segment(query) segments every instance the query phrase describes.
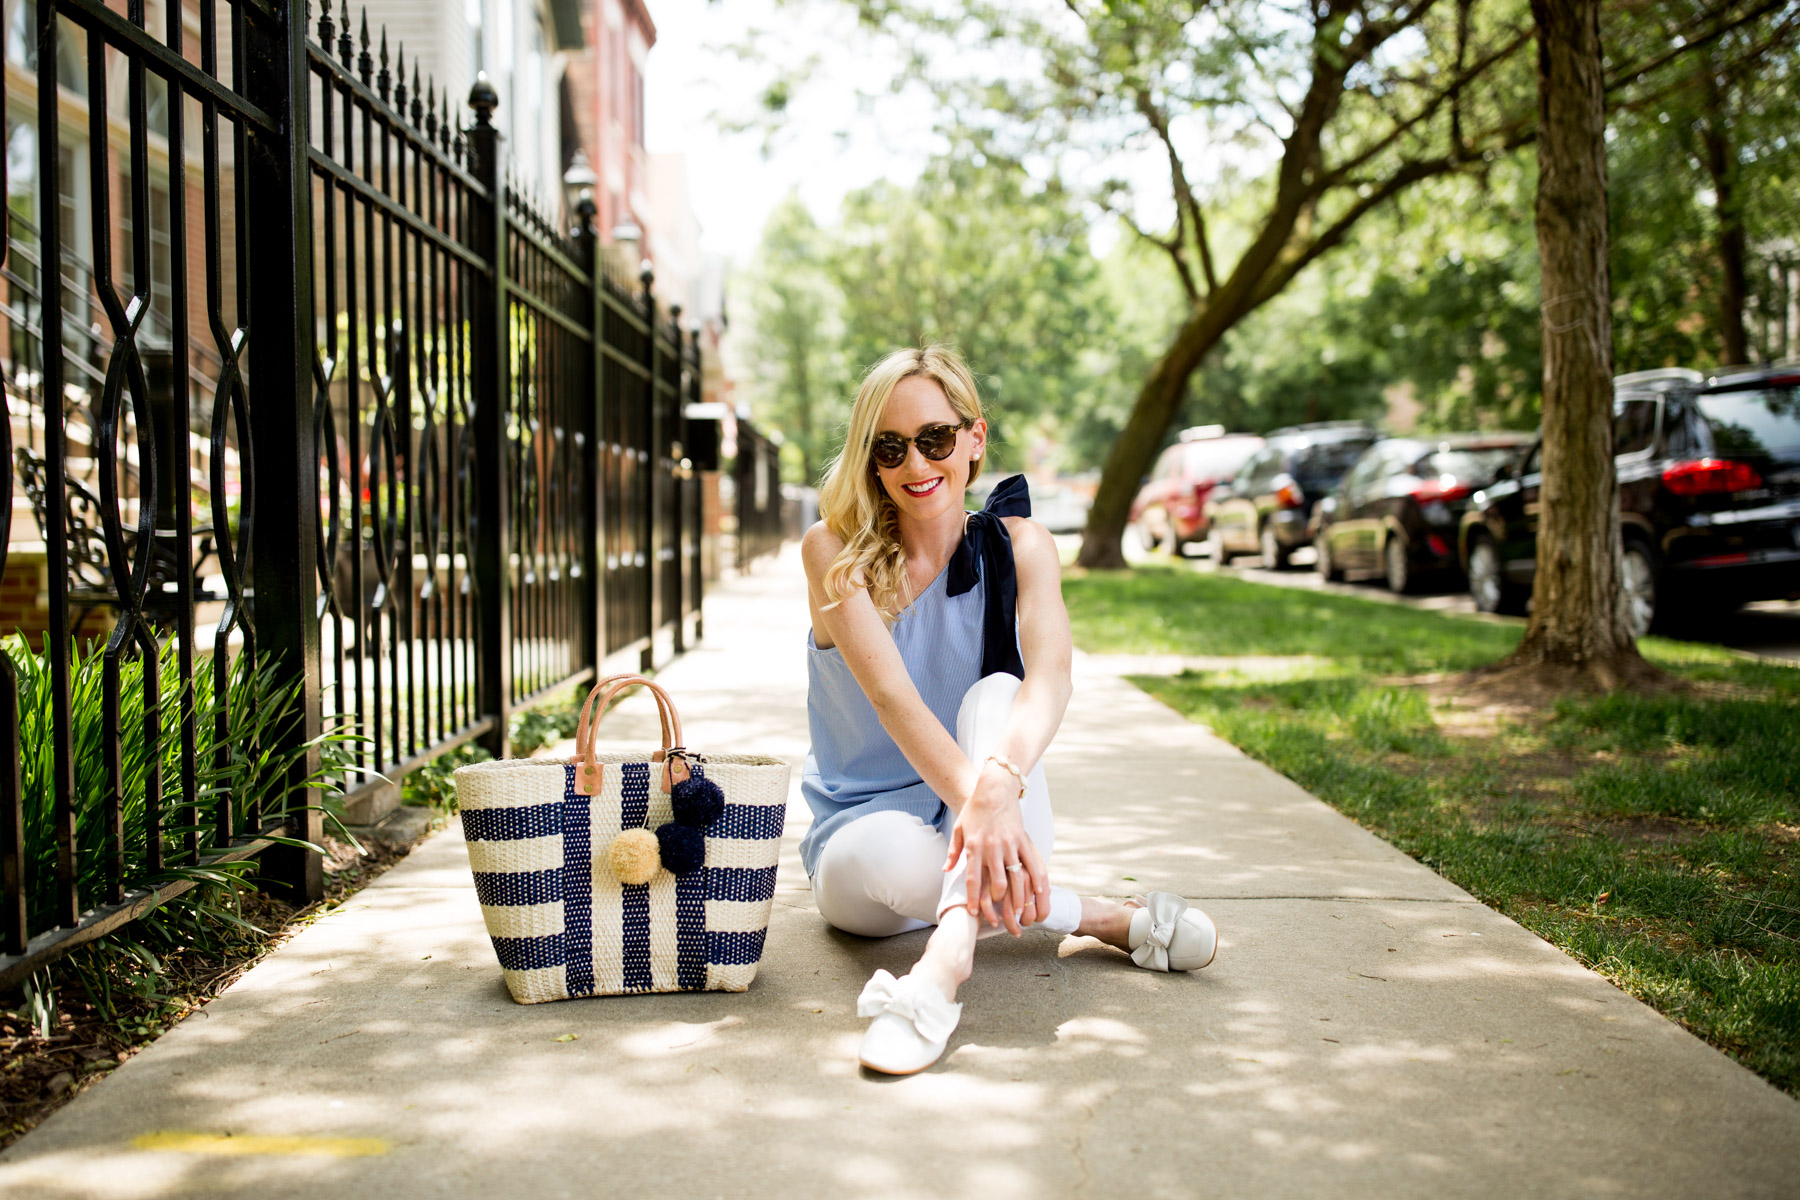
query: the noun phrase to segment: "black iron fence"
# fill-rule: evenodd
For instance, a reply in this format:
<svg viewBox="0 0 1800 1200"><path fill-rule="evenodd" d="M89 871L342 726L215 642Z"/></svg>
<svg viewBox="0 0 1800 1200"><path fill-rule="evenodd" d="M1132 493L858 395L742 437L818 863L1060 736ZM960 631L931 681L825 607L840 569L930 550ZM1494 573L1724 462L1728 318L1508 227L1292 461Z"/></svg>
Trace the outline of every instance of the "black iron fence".
<svg viewBox="0 0 1800 1200"><path fill-rule="evenodd" d="M776 553L782 544L785 528L780 466L780 443L757 429L747 421L740 420L737 424L734 482L736 494L735 564L742 569L761 557Z"/></svg>
<svg viewBox="0 0 1800 1200"><path fill-rule="evenodd" d="M295 900L321 894L319 855L270 838L320 839L320 809L292 786L319 776L322 730L356 734L334 760L344 788L376 787L473 738L502 754L511 710L595 674L612 653L646 667L701 633L700 479L684 464L684 405L700 397L700 347L653 299L650 276L627 282L608 271L584 202L569 233L506 178L493 90L478 82L464 115L343 8L313 21L302 0L174 0L155 29L138 1L36 0L30 34L9 44L7 113L8 223L0 249L0 322L8 414L0 445L38 522L42 546L0 536L0 570L41 554L48 603L29 681L0 657L0 986L191 887L192 866L262 853L262 876ZM267 776L250 789L225 766L247 727Z"/></svg>

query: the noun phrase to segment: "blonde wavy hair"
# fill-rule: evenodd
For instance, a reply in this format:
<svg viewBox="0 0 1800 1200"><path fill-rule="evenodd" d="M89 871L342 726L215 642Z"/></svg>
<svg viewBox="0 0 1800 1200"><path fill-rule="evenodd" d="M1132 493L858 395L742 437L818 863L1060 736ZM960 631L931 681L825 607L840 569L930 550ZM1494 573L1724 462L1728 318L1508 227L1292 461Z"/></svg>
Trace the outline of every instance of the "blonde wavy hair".
<svg viewBox="0 0 1800 1200"><path fill-rule="evenodd" d="M879 613L891 624L895 613L913 600L897 527L897 509L883 487L871 458L871 447L894 389L905 378L924 375L939 384L959 419L974 422L983 416L975 380L958 351L949 345L931 345L892 352L875 365L865 377L853 405L843 449L827 468L819 490L820 515L825 526L845 544L824 575L823 584L829 607L834 607L860 588L866 588ZM983 460L976 457L970 464L968 484L978 478Z"/></svg>

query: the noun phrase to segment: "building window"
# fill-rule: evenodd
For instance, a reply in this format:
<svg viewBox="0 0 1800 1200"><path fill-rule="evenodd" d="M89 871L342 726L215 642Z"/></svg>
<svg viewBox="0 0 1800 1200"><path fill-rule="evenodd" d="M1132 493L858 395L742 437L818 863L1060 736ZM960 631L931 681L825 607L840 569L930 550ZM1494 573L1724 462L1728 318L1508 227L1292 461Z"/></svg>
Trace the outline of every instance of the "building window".
<svg viewBox="0 0 1800 1200"><path fill-rule="evenodd" d="M633 63L630 69L630 75L633 92L633 139L635 144L641 148L644 144L645 136L645 101L644 82L641 74Z"/></svg>
<svg viewBox="0 0 1800 1200"><path fill-rule="evenodd" d="M58 16L57 63L59 87L85 99L87 92L86 35L66 17ZM35 0L22 0L12 7L10 20L7 27L6 59L32 73L38 69L38 18Z"/></svg>
<svg viewBox="0 0 1800 1200"><path fill-rule="evenodd" d="M166 343L172 341L171 290L173 256L170 221L170 200L167 178L152 170L149 189L149 280L136 278L136 265L133 247L135 199L128 162L122 162L119 176L120 248L117 265L119 277L130 280L134 291L147 285L152 292L150 309L145 326L153 340Z"/></svg>
<svg viewBox="0 0 1800 1200"><path fill-rule="evenodd" d="M41 368L39 345L39 301L43 288L40 191L38 185L38 142L36 125L28 120L11 120L6 128L7 182L6 204L11 216L11 236L17 252L9 256L8 266L17 279L5 284L6 297L18 315L7 321L9 369L16 377L21 371L34 377ZM58 147L58 203L61 239L65 350L71 356L91 363L99 353L93 323L85 192L78 185L85 179L85 144L65 142Z"/></svg>
<svg viewBox="0 0 1800 1200"><path fill-rule="evenodd" d="M464 10L465 20L469 28L471 73L478 74L485 69L483 42L485 19L485 0L465 0Z"/></svg>

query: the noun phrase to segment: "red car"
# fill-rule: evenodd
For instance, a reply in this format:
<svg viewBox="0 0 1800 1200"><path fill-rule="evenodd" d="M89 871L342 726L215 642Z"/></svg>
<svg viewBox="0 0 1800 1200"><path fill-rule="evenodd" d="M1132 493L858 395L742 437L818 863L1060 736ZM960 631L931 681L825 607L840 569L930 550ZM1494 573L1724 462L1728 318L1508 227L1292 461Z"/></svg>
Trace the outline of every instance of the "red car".
<svg viewBox="0 0 1800 1200"><path fill-rule="evenodd" d="M1247 434L1226 434L1222 426L1205 426L1183 431L1177 444L1165 449L1134 501L1129 517L1143 545L1152 549L1166 546L1178 554L1185 544L1204 540L1208 533L1204 504L1213 487L1232 478L1243 464L1264 445L1263 437Z"/></svg>

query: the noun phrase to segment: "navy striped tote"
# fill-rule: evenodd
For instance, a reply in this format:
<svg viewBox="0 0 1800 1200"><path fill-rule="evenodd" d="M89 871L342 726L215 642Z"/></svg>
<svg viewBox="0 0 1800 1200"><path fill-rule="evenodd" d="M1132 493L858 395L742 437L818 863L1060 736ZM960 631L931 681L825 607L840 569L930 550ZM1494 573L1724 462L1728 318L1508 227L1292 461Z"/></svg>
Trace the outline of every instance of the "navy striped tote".
<svg viewBox="0 0 1800 1200"><path fill-rule="evenodd" d="M743 991L759 965L772 904L791 771L785 759L753 755L700 755L681 746L679 716L664 690L640 676L614 676L595 685L583 710L573 760L504 760L465 766L456 772L463 828L486 926L513 998L523 1004L585 996L699 990ZM663 749L651 754L595 754L592 745L601 714L618 692L642 684L655 694L663 724Z"/></svg>

